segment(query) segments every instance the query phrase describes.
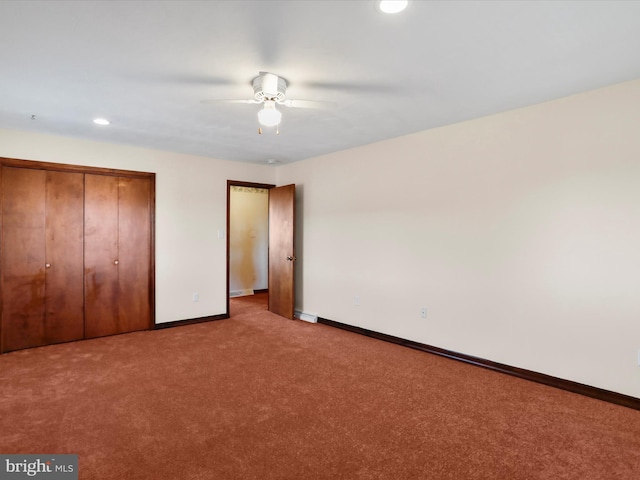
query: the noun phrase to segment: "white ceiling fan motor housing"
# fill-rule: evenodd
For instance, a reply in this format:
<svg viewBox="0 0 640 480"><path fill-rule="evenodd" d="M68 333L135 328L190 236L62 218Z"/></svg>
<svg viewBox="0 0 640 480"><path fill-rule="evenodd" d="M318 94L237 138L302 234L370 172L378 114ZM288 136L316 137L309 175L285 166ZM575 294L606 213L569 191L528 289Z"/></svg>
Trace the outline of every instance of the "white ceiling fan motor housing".
<svg viewBox="0 0 640 480"><path fill-rule="evenodd" d="M284 101L287 87L287 83L285 79L274 74L264 72L260 72L260 75L253 79L252 85L254 90L255 99L260 102L267 100L273 100L277 102L281 102Z"/></svg>

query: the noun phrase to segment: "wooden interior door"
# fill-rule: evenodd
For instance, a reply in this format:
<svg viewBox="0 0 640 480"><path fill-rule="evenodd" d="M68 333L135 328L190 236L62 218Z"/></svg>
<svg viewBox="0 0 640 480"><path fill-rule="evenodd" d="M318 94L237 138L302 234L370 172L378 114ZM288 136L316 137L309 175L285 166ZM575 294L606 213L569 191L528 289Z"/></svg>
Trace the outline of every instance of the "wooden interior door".
<svg viewBox="0 0 640 480"><path fill-rule="evenodd" d="M89 338L147 329L151 328L153 322L151 255L152 226L151 221L151 179L86 174L85 186L85 336Z"/></svg>
<svg viewBox="0 0 640 480"><path fill-rule="evenodd" d="M3 306L1 351L8 351L80 339L84 334L82 265L83 261L83 174L10 167L2 167L3 234L2 239L2 298Z"/></svg>
<svg viewBox="0 0 640 480"><path fill-rule="evenodd" d="M269 189L269 311L290 319L294 317L295 287L295 247L294 243L295 223L295 184Z"/></svg>
<svg viewBox="0 0 640 480"><path fill-rule="evenodd" d="M45 254L46 258L45 271L45 333L44 344L56 343L82 339L84 335L83 230L84 174L66 172L46 171L46 229Z"/></svg>
<svg viewBox="0 0 640 480"><path fill-rule="evenodd" d="M118 254L119 284L118 288L119 308L119 328L121 333L149 329L152 325L152 297L150 293L151 285L150 260L151 244L151 182L149 178L128 178L120 177L118 181L119 190L118 215Z"/></svg>
<svg viewBox="0 0 640 480"><path fill-rule="evenodd" d="M3 208L2 231L2 352L44 345L45 283L45 191L46 173L40 170L5 167L2 170L2 204Z"/></svg>
<svg viewBox="0 0 640 480"><path fill-rule="evenodd" d="M154 234L155 176L151 173L119 171L2 158L0 163L0 352L152 328L154 320Z"/></svg>
<svg viewBox="0 0 640 480"><path fill-rule="evenodd" d="M119 333L119 297L118 226L118 177L106 175L85 174L84 248L85 316L85 338L91 338Z"/></svg>

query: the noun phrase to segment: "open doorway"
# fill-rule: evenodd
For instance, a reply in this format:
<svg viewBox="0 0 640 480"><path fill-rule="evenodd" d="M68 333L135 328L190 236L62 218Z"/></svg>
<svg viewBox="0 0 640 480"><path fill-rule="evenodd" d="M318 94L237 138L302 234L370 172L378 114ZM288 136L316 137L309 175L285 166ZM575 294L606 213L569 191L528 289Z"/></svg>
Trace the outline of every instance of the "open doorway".
<svg viewBox="0 0 640 480"><path fill-rule="evenodd" d="M229 296L233 298L260 293L268 290L268 231L269 223L268 200L268 189L262 188L231 185L230 190L230 224L228 233L229 239Z"/></svg>
<svg viewBox="0 0 640 480"><path fill-rule="evenodd" d="M227 314L230 315L231 247L231 243L240 244L240 251L233 254L239 272L234 271L236 286L234 293L251 290L248 286L242 286L243 271L248 270L248 285L257 279L255 264L251 265L252 260L260 257L262 253L254 250L254 239L258 237L257 227L245 226L243 235L237 240L230 235L232 220L232 191L239 187L245 187L249 191L263 189L268 191L268 268L268 311L290 319L294 319L295 291L295 264L296 260L295 247L295 183L278 187L272 185L228 180L227 199ZM248 246L243 249L242 244Z"/></svg>
<svg viewBox="0 0 640 480"><path fill-rule="evenodd" d="M268 300L268 254L269 250L268 223L268 191L276 185L228 180L227 185L227 312L231 316L230 299L239 299L250 295L259 294L254 300L260 299L267 304Z"/></svg>

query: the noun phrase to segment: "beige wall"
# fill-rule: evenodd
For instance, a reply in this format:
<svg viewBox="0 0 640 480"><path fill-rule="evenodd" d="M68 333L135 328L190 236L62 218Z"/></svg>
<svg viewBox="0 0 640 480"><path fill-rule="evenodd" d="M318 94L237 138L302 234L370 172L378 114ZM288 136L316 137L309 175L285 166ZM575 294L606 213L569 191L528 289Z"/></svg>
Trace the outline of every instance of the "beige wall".
<svg viewBox="0 0 640 480"><path fill-rule="evenodd" d="M634 396L640 398L640 369L637 358L640 347L640 126L640 80L555 101L274 168L116 145L0 129L0 156L157 172L156 234L156 274L157 322L163 322L223 313L225 309L225 239L217 236L226 226L226 179L281 184L298 183L298 309L331 319ZM428 308L428 319L420 318L420 307ZM195 290L201 295L198 304L191 300ZM354 306L354 297L359 295L361 306Z"/></svg>
<svg viewBox="0 0 640 480"><path fill-rule="evenodd" d="M326 318L634 396L640 396L640 196L640 80L522 109L419 133L279 167L277 184L298 183L301 194L299 212L303 227L298 236L304 250L300 264L297 308ZM420 318L421 306L427 307L427 319ZM361 306L353 305L357 295Z"/></svg>
<svg viewBox="0 0 640 480"><path fill-rule="evenodd" d="M262 183L275 183L275 171L272 167L240 163L125 146L10 130L0 129L0 156L13 158L152 172L156 172L156 322L160 323L226 313L226 211L227 179ZM199 293L199 302L193 302L194 292Z"/></svg>
<svg viewBox="0 0 640 480"><path fill-rule="evenodd" d="M232 186L230 193L230 219L229 234L230 248L229 271L230 292L238 291L268 289L268 238L269 216L268 212L269 198L267 189L248 187Z"/></svg>

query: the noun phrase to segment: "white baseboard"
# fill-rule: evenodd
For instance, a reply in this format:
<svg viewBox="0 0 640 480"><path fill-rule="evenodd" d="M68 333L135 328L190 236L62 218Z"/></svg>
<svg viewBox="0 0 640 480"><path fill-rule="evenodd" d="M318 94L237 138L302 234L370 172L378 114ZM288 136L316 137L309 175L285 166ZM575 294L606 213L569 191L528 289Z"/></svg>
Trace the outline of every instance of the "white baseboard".
<svg viewBox="0 0 640 480"><path fill-rule="evenodd" d="M307 313L299 311L296 310L294 313L294 317L301 320L312 323L317 323L318 316L315 314Z"/></svg>
<svg viewBox="0 0 640 480"><path fill-rule="evenodd" d="M229 294L230 297L238 297L251 295L255 294L253 289L246 289L244 290L238 290L230 291Z"/></svg>

